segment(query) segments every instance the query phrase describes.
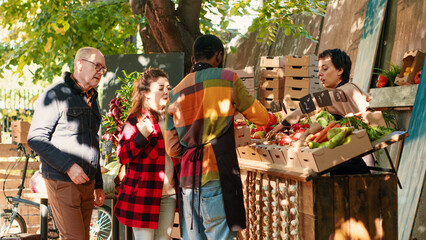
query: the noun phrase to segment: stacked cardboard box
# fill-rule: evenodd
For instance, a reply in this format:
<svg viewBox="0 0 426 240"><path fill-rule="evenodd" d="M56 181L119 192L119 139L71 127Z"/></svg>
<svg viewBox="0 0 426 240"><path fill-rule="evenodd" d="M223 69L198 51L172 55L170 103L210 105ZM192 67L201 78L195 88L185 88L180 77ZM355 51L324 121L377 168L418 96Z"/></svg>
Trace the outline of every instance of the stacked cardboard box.
<svg viewBox="0 0 426 240"><path fill-rule="evenodd" d="M284 57L282 56L271 57L267 56L262 56L260 65L261 69L260 78L260 88L259 97L260 101L265 107L269 111L276 111L281 110L281 105L283 100L284 94ZM280 109L273 109L273 104Z"/></svg>
<svg viewBox="0 0 426 240"><path fill-rule="evenodd" d="M23 121L19 121L21 120L17 121L12 121L11 125L11 129L12 141L16 143L25 143L27 142L27 138L30 126L30 123Z"/></svg>
<svg viewBox="0 0 426 240"><path fill-rule="evenodd" d="M324 89L317 75L318 71L318 60L315 55L295 56L290 55L285 57L286 66L285 67L285 75L284 103L288 113L293 111L298 108L300 99L310 93L318 92Z"/></svg>
<svg viewBox="0 0 426 240"><path fill-rule="evenodd" d="M251 65L251 67L247 67L243 69L237 70L232 69L230 70L234 71L243 82L249 94L256 97L255 94L254 77L254 69Z"/></svg>

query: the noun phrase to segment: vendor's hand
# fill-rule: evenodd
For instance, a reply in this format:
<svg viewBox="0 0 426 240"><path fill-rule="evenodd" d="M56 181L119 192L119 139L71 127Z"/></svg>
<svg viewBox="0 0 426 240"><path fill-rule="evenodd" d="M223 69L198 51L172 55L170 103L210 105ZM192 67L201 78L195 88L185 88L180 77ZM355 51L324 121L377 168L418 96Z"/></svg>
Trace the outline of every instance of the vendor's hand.
<svg viewBox="0 0 426 240"><path fill-rule="evenodd" d="M143 117L139 119L138 120L137 127L138 129L142 134L145 138L148 138L153 131L154 131L154 127L152 123L149 118L150 117Z"/></svg>
<svg viewBox="0 0 426 240"><path fill-rule="evenodd" d="M88 176L86 175L84 171L78 164L74 163L67 171L68 176L69 176L73 183L78 184L82 184L89 181L90 180Z"/></svg>
<svg viewBox="0 0 426 240"><path fill-rule="evenodd" d="M98 207L103 205L105 200L105 194L103 190L104 189L95 189L94 194L94 203L95 207Z"/></svg>
<svg viewBox="0 0 426 240"><path fill-rule="evenodd" d="M280 123L279 124L275 126L272 130L267 133L265 137L268 141L269 140L274 136L275 136L276 133L284 129L284 125Z"/></svg>

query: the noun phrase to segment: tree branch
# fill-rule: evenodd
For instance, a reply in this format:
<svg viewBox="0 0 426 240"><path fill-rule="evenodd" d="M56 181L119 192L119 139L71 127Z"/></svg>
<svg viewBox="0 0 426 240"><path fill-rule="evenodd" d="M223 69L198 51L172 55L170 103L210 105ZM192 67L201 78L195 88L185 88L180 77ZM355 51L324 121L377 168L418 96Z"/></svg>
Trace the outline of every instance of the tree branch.
<svg viewBox="0 0 426 240"><path fill-rule="evenodd" d="M179 52L184 51L183 45L175 14L174 5L170 0L152 0L145 3L145 16L149 24L154 37L161 48L163 52Z"/></svg>

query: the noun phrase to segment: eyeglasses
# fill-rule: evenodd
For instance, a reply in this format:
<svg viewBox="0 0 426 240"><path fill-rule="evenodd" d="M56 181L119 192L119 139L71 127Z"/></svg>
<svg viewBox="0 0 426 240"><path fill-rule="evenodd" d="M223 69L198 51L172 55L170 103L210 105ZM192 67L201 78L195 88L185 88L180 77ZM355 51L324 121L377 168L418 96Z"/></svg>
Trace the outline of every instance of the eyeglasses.
<svg viewBox="0 0 426 240"><path fill-rule="evenodd" d="M108 69L107 68L102 66L101 64L90 61L85 59L81 59L81 60L91 63L95 65L95 70L98 72L102 72L100 73L104 74L106 73Z"/></svg>

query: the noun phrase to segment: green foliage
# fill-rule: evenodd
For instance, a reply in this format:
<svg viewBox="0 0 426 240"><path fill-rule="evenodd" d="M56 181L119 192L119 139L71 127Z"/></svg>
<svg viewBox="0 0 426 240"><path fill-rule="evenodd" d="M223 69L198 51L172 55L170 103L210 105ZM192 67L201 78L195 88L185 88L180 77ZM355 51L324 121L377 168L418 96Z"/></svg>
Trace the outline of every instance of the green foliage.
<svg viewBox="0 0 426 240"><path fill-rule="evenodd" d="M294 16L301 14L308 15L308 16L315 15L324 16L326 7L328 0L288 0L284 1L280 0L264 0L263 4L260 8L255 10L258 15L253 21L252 25L249 27L249 31L253 32L259 29L258 42L265 42L269 45L275 42L277 33L279 28L283 29L286 36L292 34L296 38L302 36L315 42L319 41L315 37L311 36L304 28L302 24L298 24L294 22ZM243 16L247 14L247 11L243 11L245 7L249 6L252 0L244 0L234 4L230 14Z"/></svg>
<svg viewBox="0 0 426 240"><path fill-rule="evenodd" d="M373 73L376 75L383 75L388 78L391 87L395 85L394 82L397 75L401 72L401 68L397 65L396 65L389 62L388 61L389 67L388 69L374 68L375 72Z"/></svg>
<svg viewBox="0 0 426 240"><path fill-rule="evenodd" d="M135 34L139 20L133 17L127 0L115 0L91 2L84 0L74 0L68 1L64 0L48 1L26 0L15 0L13 1L4 1L0 6L0 27L9 30L9 36L0 46L2 57L0 61L0 78L4 70L16 67L15 71L22 77L24 66L34 64L38 66L33 73L33 82L44 81L52 82L53 78L60 75L64 66L72 69L73 58L78 49L85 46L97 47L105 54L135 53L136 50L132 44L124 45L124 40Z"/></svg>
<svg viewBox="0 0 426 240"><path fill-rule="evenodd" d="M137 49L131 44L125 44L125 40L137 33L137 24L142 28L148 23L145 17L139 18L134 16L127 0L105 0L101 1L71 0L40 1L36 0L9 0L0 2L0 27L9 31L8 37L0 43L0 79L5 69L12 70L22 76L24 66L33 65L37 66L33 73L33 82L52 82L53 78L60 75L63 67L71 69L75 52L81 47L90 46L100 49L105 55L116 54L136 53ZM295 22L293 16L300 14L311 15L324 15L327 0L264 0L261 7L255 8L254 4L258 1L246 0L217 0L213 1L203 0L200 13L200 31L204 34L214 34L220 36L227 43L233 36L241 34L229 29L232 16L257 16L250 27L249 31L259 30L258 41L265 41L269 44L275 41L278 30L282 28L287 36L292 34L296 37L302 36L317 41L301 25ZM212 23L209 13L219 17L219 24ZM182 1L170 0L176 10ZM185 1L186 4L194 4L190 1ZM233 47L232 52L237 51Z"/></svg>
<svg viewBox="0 0 426 240"><path fill-rule="evenodd" d="M115 81L121 83L120 89L116 90L116 97L111 100L109 104L109 110L107 114L103 116L102 127L106 131L102 137L103 140L112 141L116 147L119 135L122 130L124 123L128 116L131 108L131 94L132 96L134 82L138 80L140 76L140 72L134 72L127 74L123 71L125 77L123 78L118 77Z"/></svg>

